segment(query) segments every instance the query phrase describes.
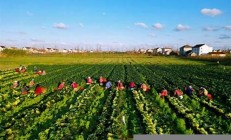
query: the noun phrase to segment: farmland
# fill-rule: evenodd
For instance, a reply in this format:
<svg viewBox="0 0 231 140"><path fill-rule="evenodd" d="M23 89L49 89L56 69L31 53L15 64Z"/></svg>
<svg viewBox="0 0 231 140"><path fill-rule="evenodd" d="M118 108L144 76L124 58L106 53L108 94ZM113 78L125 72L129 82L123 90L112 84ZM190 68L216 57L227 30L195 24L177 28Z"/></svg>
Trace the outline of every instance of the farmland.
<svg viewBox="0 0 231 140"><path fill-rule="evenodd" d="M151 57L139 55L113 54L107 54L103 55L95 54L88 55L70 56L32 56L16 58L4 58L0 60L1 64L1 68L6 68L0 71L0 138L9 139L106 139L116 138L114 139L131 138L136 134L231 134L231 83L230 79L231 75L231 66L224 66L211 62L206 62L187 60L169 57ZM33 92L35 87L31 88L29 94L25 95L21 95L21 88L22 84L16 89L11 88L13 81L18 80L22 83L29 83L33 79L48 90L45 93L36 97ZM182 89L187 85L192 85L196 91L192 97L185 94L182 100L173 96L173 92L176 87ZM54 91L58 83L63 80L76 81L80 85L75 93L67 83L63 90L58 91ZM127 88L129 84L133 79L137 85L145 82L150 86L151 90L147 93L140 90L139 87L132 91ZM97 82L99 76L103 76L112 81L114 88L110 91L101 86ZM199 98L196 94L201 86L205 87L214 97L213 101L209 102L205 97ZM14 68L20 64L27 65L27 72L20 74L15 72ZM33 66L46 70L47 75L41 76L33 74ZM161 99L158 94L162 88L166 88L169 92L169 96L165 99ZM118 80L121 80L125 85L126 89L117 91L116 86ZM94 79L94 83L90 85L86 85L85 78L90 76Z"/></svg>

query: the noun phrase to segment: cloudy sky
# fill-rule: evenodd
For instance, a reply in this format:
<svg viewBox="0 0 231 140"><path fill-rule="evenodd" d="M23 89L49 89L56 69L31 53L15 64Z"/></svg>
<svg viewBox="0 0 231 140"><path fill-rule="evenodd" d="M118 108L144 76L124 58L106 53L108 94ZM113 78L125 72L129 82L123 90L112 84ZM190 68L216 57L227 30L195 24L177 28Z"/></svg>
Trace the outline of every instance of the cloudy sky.
<svg viewBox="0 0 231 140"><path fill-rule="evenodd" d="M109 47L102 49L107 49L112 47L132 49L132 47L149 45L160 46L168 46L179 47L186 44L193 45L200 43L205 43L216 48L231 48L231 0L140 0L0 0L0 44L5 45L13 45L19 47L25 46L46 47L46 46L62 48L74 48L79 45L91 46L104 45Z"/></svg>

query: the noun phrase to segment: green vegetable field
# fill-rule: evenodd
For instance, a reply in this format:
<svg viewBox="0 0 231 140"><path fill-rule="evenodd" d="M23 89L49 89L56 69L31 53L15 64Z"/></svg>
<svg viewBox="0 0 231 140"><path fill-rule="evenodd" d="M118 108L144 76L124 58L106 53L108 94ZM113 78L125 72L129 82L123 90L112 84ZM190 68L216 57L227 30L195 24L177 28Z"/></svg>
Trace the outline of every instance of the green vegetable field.
<svg viewBox="0 0 231 140"><path fill-rule="evenodd" d="M73 56L59 56L42 57L37 56L13 59L1 58L0 85L0 139L36 139L45 140L49 139L53 140L58 139L86 139L90 140L95 139L132 139L135 134L224 134L231 134L231 66L216 65L211 62L203 62L170 57L154 57L140 56L107 54L109 55ZM35 87L31 87L29 93L25 95L21 94L22 83L28 83L33 79L39 84L47 89L45 93L35 96L34 91ZM192 85L195 90L194 95L190 97L184 93L184 99L180 99L173 96L174 89L179 88L184 92L184 86ZM53 91L62 80L67 81L75 81L79 84L78 91L74 91L66 81L65 88L59 91ZM101 75L112 81L113 87L110 91L99 85L98 80ZM208 101L206 97L199 98L197 94L201 86L205 87L213 96L214 100ZM46 75L40 76L32 73L34 66L46 70ZM13 70L21 64L27 65L27 72L20 74ZM170 94L164 99L160 98L159 93L162 88L166 88ZM145 92L140 89L141 83L147 83L151 89L149 92ZM125 86L124 90L116 90L117 80L121 80ZM132 80L138 85L135 90L132 91L127 87ZM18 88L12 89L12 83L16 80L21 82ZM85 79L89 76L93 78L93 84L87 85Z"/></svg>

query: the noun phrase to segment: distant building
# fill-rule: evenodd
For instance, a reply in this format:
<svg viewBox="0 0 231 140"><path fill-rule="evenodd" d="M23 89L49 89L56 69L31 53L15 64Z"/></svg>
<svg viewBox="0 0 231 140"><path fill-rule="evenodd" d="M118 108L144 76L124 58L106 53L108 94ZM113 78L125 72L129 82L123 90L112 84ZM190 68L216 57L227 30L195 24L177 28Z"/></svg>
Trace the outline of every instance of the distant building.
<svg viewBox="0 0 231 140"><path fill-rule="evenodd" d="M191 51L192 53L192 46L188 45L183 45L185 46L180 47L180 55L185 56L187 56Z"/></svg>
<svg viewBox="0 0 231 140"><path fill-rule="evenodd" d="M208 54L208 53L213 51L213 48L208 46L209 45L203 44L197 44L199 45L194 45L196 46L192 47L192 52L198 55Z"/></svg>
<svg viewBox="0 0 231 140"><path fill-rule="evenodd" d="M4 46L0 46L0 52L4 50L5 49L7 48Z"/></svg>
<svg viewBox="0 0 231 140"><path fill-rule="evenodd" d="M150 53L149 54L154 52L153 49L148 49L147 48L146 53Z"/></svg>
<svg viewBox="0 0 231 140"><path fill-rule="evenodd" d="M162 54L165 55L170 55L171 51L172 53L172 48L162 48Z"/></svg>
<svg viewBox="0 0 231 140"><path fill-rule="evenodd" d="M154 55L155 54L159 54L162 53L162 48L156 48L154 49L153 50Z"/></svg>
<svg viewBox="0 0 231 140"><path fill-rule="evenodd" d="M140 49L139 48L138 53L145 53L147 51L144 49Z"/></svg>
<svg viewBox="0 0 231 140"><path fill-rule="evenodd" d="M59 51L63 53L68 53L68 50L67 49L63 49Z"/></svg>
<svg viewBox="0 0 231 140"><path fill-rule="evenodd" d="M34 52L34 49L31 47L23 47L22 50L32 53Z"/></svg>
<svg viewBox="0 0 231 140"><path fill-rule="evenodd" d="M58 49L50 48L45 48L45 51L49 53L54 53L60 51Z"/></svg>

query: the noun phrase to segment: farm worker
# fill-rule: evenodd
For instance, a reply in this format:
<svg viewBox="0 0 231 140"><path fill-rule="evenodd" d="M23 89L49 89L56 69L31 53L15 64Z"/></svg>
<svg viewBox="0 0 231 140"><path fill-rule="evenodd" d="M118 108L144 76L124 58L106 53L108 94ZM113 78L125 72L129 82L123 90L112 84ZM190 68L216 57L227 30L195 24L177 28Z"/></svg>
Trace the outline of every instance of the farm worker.
<svg viewBox="0 0 231 140"><path fill-rule="evenodd" d="M192 95L194 90L190 84L188 87L185 87L185 91L187 95L191 96Z"/></svg>
<svg viewBox="0 0 231 140"><path fill-rule="evenodd" d="M41 73L41 75L46 75L45 69L44 71L42 68Z"/></svg>
<svg viewBox="0 0 231 140"><path fill-rule="evenodd" d="M135 82L133 81L129 83L129 87L132 91L135 87Z"/></svg>
<svg viewBox="0 0 231 140"><path fill-rule="evenodd" d="M29 87L25 85L27 84L25 82L22 87L21 92L23 94L27 94L29 91Z"/></svg>
<svg viewBox="0 0 231 140"><path fill-rule="evenodd" d="M160 94L159 92L160 97L163 98L167 96L168 96L168 91L164 88L163 87Z"/></svg>
<svg viewBox="0 0 231 140"><path fill-rule="evenodd" d="M65 82L63 81L61 82L59 82L57 88L54 90L60 90L64 88L65 84Z"/></svg>
<svg viewBox="0 0 231 140"><path fill-rule="evenodd" d="M141 89L146 92L147 91L151 90L150 89L147 84L143 83L141 86Z"/></svg>
<svg viewBox="0 0 231 140"><path fill-rule="evenodd" d="M207 95L209 101L210 101L214 98L213 97L209 92Z"/></svg>
<svg viewBox="0 0 231 140"><path fill-rule="evenodd" d="M119 90L123 90L124 88L123 84L119 79L117 86L118 91Z"/></svg>
<svg viewBox="0 0 231 140"><path fill-rule="evenodd" d="M35 75L38 71L37 67L35 65L34 67L34 73Z"/></svg>
<svg viewBox="0 0 231 140"><path fill-rule="evenodd" d="M22 73L26 72L26 67L24 66L23 65L21 71Z"/></svg>
<svg viewBox="0 0 231 140"><path fill-rule="evenodd" d="M19 68L17 68L16 67L15 72L20 72Z"/></svg>
<svg viewBox="0 0 231 140"><path fill-rule="evenodd" d="M176 88L174 92L174 96L176 96L180 98L181 99L183 99L183 93L180 89Z"/></svg>
<svg viewBox="0 0 231 140"><path fill-rule="evenodd" d="M206 97L208 93L207 89L203 88L205 87L200 87L199 94L199 96L205 95Z"/></svg>
<svg viewBox="0 0 231 140"><path fill-rule="evenodd" d="M40 69L37 73L38 75L42 75L42 70Z"/></svg>
<svg viewBox="0 0 231 140"><path fill-rule="evenodd" d="M14 89L18 87L19 85L19 81L14 81L13 84L12 88L14 88Z"/></svg>
<svg viewBox="0 0 231 140"><path fill-rule="evenodd" d="M206 89L203 87L201 87L199 91L199 96L203 96L201 95L207 96L208 99L211 100L213 99L212 95L209 93L208 93L207 89Z"/></svg>
<svg viewBox="0 0 231 140"><path fill-rule="evenodd" d="M42 87L38 84L37 84L35 89L34 92L36 95L40 95L41 93L45 93L46 91L47 90L43 87Z"/></svg>
<svg viewBox="0 0 231 140"><path fill-rule="evenodd" d="M19 71L21 71L23 67L21 64L19 67Z"/></svg>
<svg viewBox="0 0 231 140"><path fill-rule="evenodd" d="M33 87L35 84L34 79L32 79L29 83L29 87Z"/></svg>
<svg viewBox="0 0 231 140"><path fill-rule="evenodd" d="M103 85L104 81L104 78L101 76L100 75L99 81L100 85Z"/></svg>
<svg viewBox="0 0 231 140"><path fill-rule="evenodd" d="M87 80L87 84L89 84L87 85L92 84L92 80L91 77L88 77Z"/></svg>
<svg viewBox="0 0 231 140"><path fill-rule="evenodd" d="M71 86L74 90L75 92L77 89L78 85L74 80L71 85Z"/></svg>
<svg viewBox="0 0 231 140"><path fill-rule="evenodd" d="M106 83L106 87L104 88L108 89L111 89L112 85L111 81L109 81Z"/></svg>

